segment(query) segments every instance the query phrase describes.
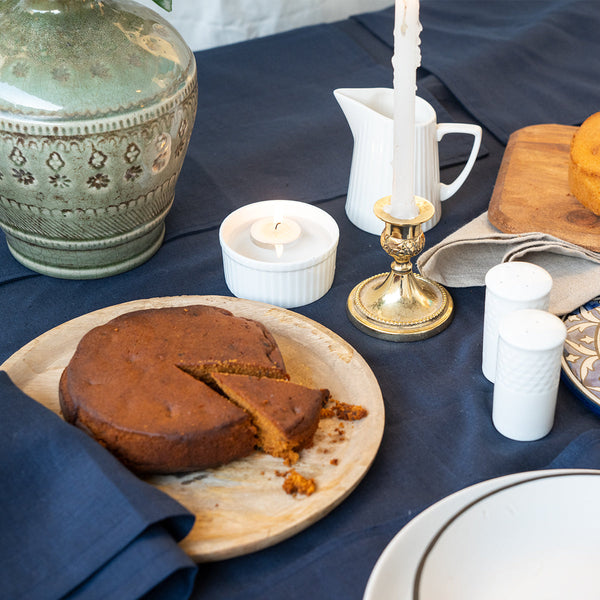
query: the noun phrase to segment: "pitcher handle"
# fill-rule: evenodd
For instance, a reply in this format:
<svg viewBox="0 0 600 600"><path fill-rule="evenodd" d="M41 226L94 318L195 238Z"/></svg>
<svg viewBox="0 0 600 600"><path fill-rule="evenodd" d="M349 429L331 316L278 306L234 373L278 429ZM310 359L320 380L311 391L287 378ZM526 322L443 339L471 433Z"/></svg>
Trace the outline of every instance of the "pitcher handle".
<svg viewBox="0 0 600 600"><path fill-rule="evenodd" d="M452 183L448 184L440 183L440 200L443 201L452 196L463 184L470 172L475 162L481 144L482 130L480 126L472 124L440 123L437 129L437 138L438 142L448 133L463 133L471 135L475 138L473 144L467 163L459 175Z"/></svg>

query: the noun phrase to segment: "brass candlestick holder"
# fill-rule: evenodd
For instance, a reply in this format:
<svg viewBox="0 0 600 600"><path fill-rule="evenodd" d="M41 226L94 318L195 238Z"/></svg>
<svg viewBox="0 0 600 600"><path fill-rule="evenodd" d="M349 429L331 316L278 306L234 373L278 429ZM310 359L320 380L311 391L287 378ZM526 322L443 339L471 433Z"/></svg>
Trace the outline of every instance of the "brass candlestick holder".
<svg viewBox="0 0 600 600"><path fill-rule="evenodd" d="M432 337L446 328L452 320L454 308L452 298L444 287L431 280L413 272L411 259L423 250L425 243L422 224L431 219L434 213L433 205L423 198L416 197L419 214L411 220L402 220L392 217L384 208L390 204L391 196L379 200L375 205L374 212L386 225L381 235L381 244L386 253L393 257L390 272L374 276L358 284L349 295L347 303L348 316L356 327L371 336L392 341L413 341Z"/></svg>

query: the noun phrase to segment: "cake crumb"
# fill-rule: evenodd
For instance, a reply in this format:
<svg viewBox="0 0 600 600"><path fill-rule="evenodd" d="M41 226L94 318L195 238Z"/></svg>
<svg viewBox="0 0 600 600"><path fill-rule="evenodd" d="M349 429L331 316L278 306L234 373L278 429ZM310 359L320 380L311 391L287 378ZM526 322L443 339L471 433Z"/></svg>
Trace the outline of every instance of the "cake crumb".
<svg viewBox="0 0 600 600"><path fill-rule="evenodd" d="M298 461L300 456L298 452L292 450L288 450L286 454L283 458L283 462L285 466L290 467Z"/></svg>
<svg viewBox="0 0 600 600"><path fill-rule="evenodd" d="M347 439L345 433L345 425L342 421L332 432L329 433L330 443L333 444L339 443L344 441Z"/></svg>
<svg viewBox="0 0 600 600"><path fill-rule="evenodd" d="M298 494L303 494L309 496L313 494L316 490L316 485L314 479L305 477L293 469L290 469L286 474L282 487L286 493L295 496Z"/></svg>
<svg viewBox="0 0 600 600"><path fill-rule="evenodd" d="M321 418L329 418L336 417L341 420L346 421L353 421L362 419L368 415L368 410L359 405L353 405L330 398L328 405L321 409Z"/></svg>

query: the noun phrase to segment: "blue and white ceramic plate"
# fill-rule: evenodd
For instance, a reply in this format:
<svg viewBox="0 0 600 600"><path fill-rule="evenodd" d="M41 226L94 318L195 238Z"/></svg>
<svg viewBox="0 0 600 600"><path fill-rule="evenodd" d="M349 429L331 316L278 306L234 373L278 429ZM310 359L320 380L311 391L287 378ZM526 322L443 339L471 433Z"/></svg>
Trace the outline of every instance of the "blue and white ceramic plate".
<svg viewBox="0 0 600 600"><path fill-rule="evenodd" d="M564 319L567 329L567 337L563 351L562 366L564 378L574 390L595 413L600 414L600 296L583 305Z"/></svg>

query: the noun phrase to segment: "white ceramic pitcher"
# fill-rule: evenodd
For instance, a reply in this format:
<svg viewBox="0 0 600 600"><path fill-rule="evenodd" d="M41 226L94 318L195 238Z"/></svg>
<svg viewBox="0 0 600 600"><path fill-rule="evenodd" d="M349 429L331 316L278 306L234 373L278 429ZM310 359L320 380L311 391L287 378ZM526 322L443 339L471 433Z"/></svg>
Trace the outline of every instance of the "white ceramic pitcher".
<svg viewBox="0 0 600 600"><path fill-rule="evenodd" d="M393 174L392 166L393 154L393 89L382 88L335 89L334 94L345 115L354 138L354 146L346 205L346 213L351 222L361 229L373 234L381 235L384 225L374 214L373 207L377 200L391 194ZM421 97L416 97L415 114L415 194L425 198L433 204L435 211L434 216L423 225L424 232L436 225L441 217L441 202L449 198L461 187L474 165L481 142L482 127L470 124L448 123L437 124L435 109ZM438 142L448 133L465 133L473 136L474 140L470 155L466 164L459 176L450 184L440 183Z"/></svg>

